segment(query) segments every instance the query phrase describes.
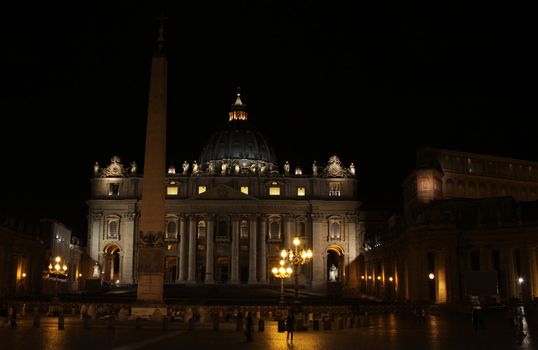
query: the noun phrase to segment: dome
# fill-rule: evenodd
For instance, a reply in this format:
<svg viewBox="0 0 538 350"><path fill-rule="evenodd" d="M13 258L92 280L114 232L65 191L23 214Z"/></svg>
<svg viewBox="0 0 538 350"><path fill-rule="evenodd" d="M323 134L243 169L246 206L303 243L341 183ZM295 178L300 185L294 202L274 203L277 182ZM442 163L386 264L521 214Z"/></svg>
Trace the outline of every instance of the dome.
<svg viewBox="0 0 538 350"><path fill-rule="evenodd" d="M276 166L276 158L274 150L270 144L261 133L250 128L246 106L242 101L238 90L236 99L229 114L229 122L226 128L212 135L202 151L200 157L200 165L203 167L211 165L210 173L212 173L215 165L223 165L223 170L225 174L228 168L234 165L236 174L254 172L259 169L263 175L266 169L272 170Z"/></svg>
<svg viewBox="0 0 538 350"><path fill-rule="evenodd" d="M263 162L269 165L276 165L276 158L274 150L270 144L261 133L246 127L245 123L238 124L234 123L228 127L212 135L202 151L200 157L200 164L206 164L212 161L217 162L224 160L235 162L233 161L248 160L254 162Z"/></svg>

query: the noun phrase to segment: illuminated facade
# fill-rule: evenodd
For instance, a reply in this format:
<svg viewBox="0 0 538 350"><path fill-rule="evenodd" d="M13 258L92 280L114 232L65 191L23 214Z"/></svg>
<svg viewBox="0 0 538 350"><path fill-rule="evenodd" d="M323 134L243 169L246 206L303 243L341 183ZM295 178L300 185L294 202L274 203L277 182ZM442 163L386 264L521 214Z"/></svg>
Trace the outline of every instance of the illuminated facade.
<svg viewBox="0 0 538 350"><path fill-rule="evenodd" d="M179 167L171 166L166 170L166 214L164 238L165 260L165 284L241 284L269 284L272 280L271 267L278 265L281 248L292 248L292 239L297 236L303 240L303 247L313 248L314 256L311 263L304 265L299 273L299 282L304 287L322 289L331 283L339 288L353 289L358 287L357 257L363 249L358 223L359 203L357 199L357 184L354 167L345 167L335 155L323 166L313 162L311 170L292 168L287 161L279 171L274 150L261 133L251 128L246 110L239 93L230 111L227 127L211 136L198 159L190 163L186 161ZM137 260L139 223L143 177L138 172L134 163L126 168L118 157L114 157L107 167L94 166L94 176L91 181L91 198L88 202L89 212L88 251L91 257L100 263L104 280L124 284L137 283ZM333 264L339 269L338 280L329 282L329 267Z"/></svg>
<svg viewBox="0 0 538 350"><path fill-rule="evenodd" d="M360 265L361 289L366 293L391 298L445 302L469 301L473 295L484 300L493 299L509 300L515 298L532 299L538 297L538 210L536 199L538 188L538 162L528 161L430 148L417 151L417 167L403 183L404 199L403 215L394 215L390 219L361 217L362 225L375 225L375 230L364 226L366 258L365 263Z"/></svg>

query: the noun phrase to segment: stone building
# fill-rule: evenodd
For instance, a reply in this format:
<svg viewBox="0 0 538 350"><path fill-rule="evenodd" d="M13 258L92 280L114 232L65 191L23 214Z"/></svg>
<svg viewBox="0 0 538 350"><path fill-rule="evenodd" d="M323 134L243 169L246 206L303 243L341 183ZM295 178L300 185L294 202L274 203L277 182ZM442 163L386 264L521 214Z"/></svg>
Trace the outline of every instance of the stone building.
<svg viewBox="0 0 538 350"><path fill-rule="evenodd" d="M299 282L305 287L324 290L329 282L329 268L334 264L339 271L337 280L329 283L352 289L358 287L357 257L362 250L362 241L358 225L359 206L354 166L345 167L337 156L332 156L324 166L313 161L311 169L293 168L287 160L280 171L275 153L267 139L249 123L246 107L239 93L230 111L227 126L210 137L199 158L191 163L186 160L180 167L170 166L167 171L166 182L165 283L206 284L220 283L235 284L268 284L272 281L271 268L278 265L281 248L292 248L292 241L295 236L302 238L301 246L313 250L314 258L299 271ZM94 165L94 176L91 180L91 197L88 201L89 211L88 254L100 263L104 281L119 281L123 285L137 283L138 226L143 179L134 162L126 167L117 156L106 166Z"/></svg>
<svg viewBox="0 0 538 350"><path fill-rule="evenodd" d="M360 270L361 289L366 293L389 298L443 302L465 302L474 297L500 300L538 298L538 208L536 195L538 188L537 162L431 148L425 148L417 151L417 167L403 182L403 215L396 214L375 230L364 229L366 258Z"/></svg>
<svg viewBox="0 0 538 350"><path fill-rule="evenodd" d="M40 238L40 226L38 221L17 215L1 210L0 213L0 300L4 297L35 295L41 293L42 285L42 272L45 267L46 260L44 243Z"/></svg>

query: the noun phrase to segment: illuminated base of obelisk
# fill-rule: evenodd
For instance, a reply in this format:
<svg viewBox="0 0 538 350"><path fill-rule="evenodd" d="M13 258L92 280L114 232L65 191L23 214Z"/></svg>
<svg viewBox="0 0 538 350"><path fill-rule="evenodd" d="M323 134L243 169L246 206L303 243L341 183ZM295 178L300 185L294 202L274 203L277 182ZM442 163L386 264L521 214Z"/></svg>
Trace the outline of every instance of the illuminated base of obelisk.
<svg viewBox="0 0 538 350"><path fill-rule="evenodd" d="M139 263L137 297L137 301L145 303L163 303L163 293L164 273L163 268L164 252L161 247L140 247L139 254Z"/></svg>

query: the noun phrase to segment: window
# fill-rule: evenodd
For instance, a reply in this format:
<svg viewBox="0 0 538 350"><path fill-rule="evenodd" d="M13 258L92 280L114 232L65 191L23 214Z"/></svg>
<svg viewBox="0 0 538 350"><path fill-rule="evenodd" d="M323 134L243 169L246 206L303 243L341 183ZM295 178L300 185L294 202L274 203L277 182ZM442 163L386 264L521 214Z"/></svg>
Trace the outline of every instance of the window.
<svg viewBox="0 0 538 350"><path fill-rule="evenodd" d="M277 187L273 186L269 188L269 195L272 196L279 196L280 194L280 187Z"/></svg>
<svg viewBox="0 0 538 350"><path fill-rule="evenodd" d="M341 194L341 184L339 183L330 183L329 186L329 196L340 196Z"/></svg>
<svg viewBox="0 0 538 350"><path fill-rule="evenodd" d="M228 235L228 225L227 221L221 220L220 222L219 220L217 234L218 236L227 237Z"/></svg>
<svg viewBox="0 0 538 350"><path fill-rule="evenodd" d="M331 221L329 225L329 235L331 240L340 240L341 234L341 230L340 223L337 221Z"/></svg>
<svg viewBox="0 0 538 350"><path fill-rule="evenodd" d="M201 219L198 223L198 227L197 236L198 239L205 239L206 237L206 231L207 227L206 226L206 222L202 220Z"/></svg>
<svg viewBox="0 0 538 350"><path fill-rule="evenodd" d="M305 187L298 187L297 190L297 196L305 196Z"/></svg>
<svg viewBox="0 0 538 350"><path fill-rule="evenodd" d="M115 240L119 239L119 218L110 218L108 219L107 220L107 230L106 234L107 239L113 239Z"/></svg>
<svg viewBox="0 0 538 350"><path fill-rule="evenodd" d="M242 244L239 246L239 250L242 252L248 252L249 250L249 246L244 244Z"/></svg>
<svg viewBox="0 0 538 350"><path fill-rule="evenodd" d="M280 221L274 220L269 223L269 239L280 239Z"/></svg>
<svg viewBox="0 0 538 350"><path fill-rule="evenodd" d="M205 251L205 245L203 244L198 244L197 246L197 250L200 251Z"/></svg>
<svg viewBox="0 0 538 350"><path fill-rule="evenodd" d="M248 239L249 235L249 226L247 221L246 220L242 220L240 224L240 238L243 239Z"/></svg>
<svg viewBox="0 0 538 350"><path fill-rule="evenodd" d="M240 189L241 192L247 195L249 194L249 187L247 186L241 186Z"/></svg>
<svg viewBox="0 0 538 350"><path fill-rule="evenodd" d="M177 238L177 221L173 220L171 220L167 222L166 229L166 238Z"/></svg>
<svg viewBox="0 0 538 350"><path fill-rule="evenodd" d="M297 225L297 233L298 237L303 238L305 237L306 233L306 226L304 222L298 222Z"/></svg>
<svg viewBox="0 0 538 350"><path fill-rule="evenodd" d="M472 250L470 254L470 266L472 271L479 271L480 269L480 254L478 250Z"/></svg>
<svg viewBox="0 0 538 350"><path fill-rule="evenodd" d="M174 181L172 181L168 184L167 189L167 195L178 195L179 193L179 188L176 182Z"/></svg>
<svg viewBox="0 0 538 350"><path fill-rule="evenodd" d="M202 194L202 193L206 192L207 189L206 186L198 186L198 194Z"/></svg>
<svg viewBox="0 0 538 350"><path fill-rule="evenodd" d="M119 183L110 183L109 186L109 196L118 196L119 194Z"/></svg>

